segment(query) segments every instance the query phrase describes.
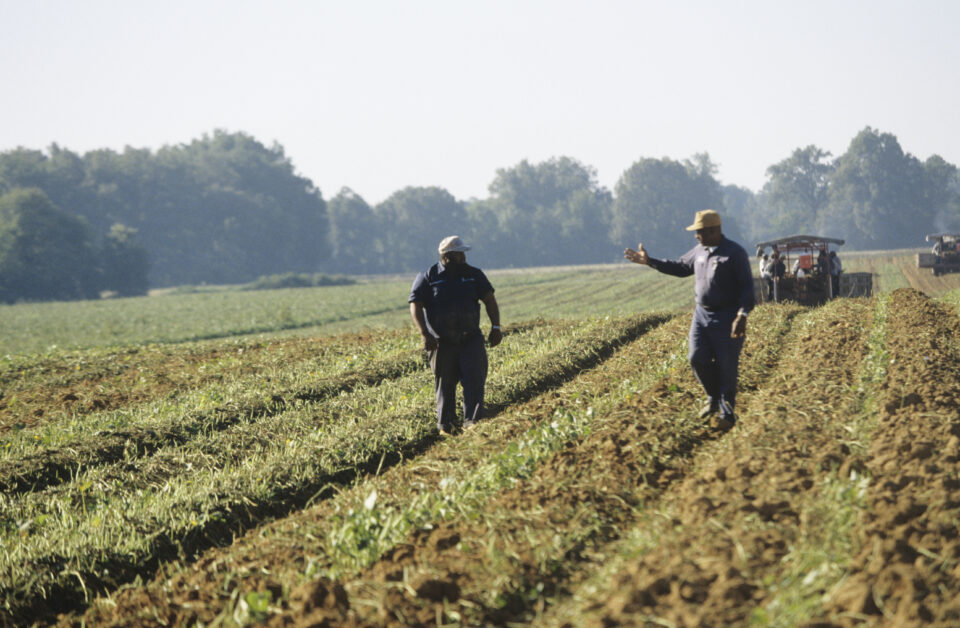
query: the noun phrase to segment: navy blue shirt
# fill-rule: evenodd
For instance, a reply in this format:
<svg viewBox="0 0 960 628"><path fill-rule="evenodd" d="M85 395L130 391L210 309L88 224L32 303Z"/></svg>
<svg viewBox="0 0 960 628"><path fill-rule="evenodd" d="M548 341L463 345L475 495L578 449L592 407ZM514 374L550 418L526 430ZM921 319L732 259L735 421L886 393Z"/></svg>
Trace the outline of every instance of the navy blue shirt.
<svg viewBox="0 0 960 628"><path fill-rule="evenodd" d="M480 333L480 310L479 301L495 290L483 272L479 269L466 264L445 266L439 262L426 271L419 273L413 283L408 301L421 303L425 307L427 324L432 332L440 338L450 340L473 334Z"/></svg>
<svg viewBox="0 0 960 628"><path fill-rule="evenodd" d="M695 275L695 288L696 304L710 311L731 310L735 311L741 309L745 312L750 312L755 304L753 280L750 261L746 251L738 244L724 237L716 247L707 247L699 244L676 260L660 260L649 257L649 265L660 272L680 277Z"/></svg>

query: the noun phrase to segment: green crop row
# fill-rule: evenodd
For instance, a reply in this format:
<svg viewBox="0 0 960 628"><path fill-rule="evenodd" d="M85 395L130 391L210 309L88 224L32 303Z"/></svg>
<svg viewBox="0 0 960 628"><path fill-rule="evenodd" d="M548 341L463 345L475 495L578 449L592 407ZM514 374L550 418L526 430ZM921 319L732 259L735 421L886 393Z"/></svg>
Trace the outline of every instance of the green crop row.
<svg viewBox="0 0 960 628"><path fill-rule="evenodd" d="M370 344L369 337L342 337L245 342L235 340L177 345L152 345L141 350L88 350L59 356L36 364L5 385L0 403L0 432L20 432L31 442L37 432L45 444L57 441L50 428L38 430L34 428L61 423L81 423L89 429L109 429L114 419L92 423L89 417L119 411L115 416L120 423L130 422L123 418L134 413L137 405L159 401L174 402L192 390L221 388L241 380L262 377L297 363L308 363L324 365L328 362L339 365L346 361L353 371L371 360L381 359L393 337L397 350L414 347L412 335L393 332L380 336L374 351L365 351L363 347ZM10 441L5 440L0 443L0 450ZM58 427L52 427L53 432L63 431Z"/></svg>
<svg viewBox="0 0 960 628"><path fill-rule="evenodd" d="M685 319L669 325L669 335L650 334L622 351L622 364L604 363L603 374L616 378L612 385L591 395L587 387L555 413L551 423L529 433L536 438L511 444L505 452L519 459L495 457L478 475L453 486L453 497L444 500L445 484L436 489L432 523L457 518L448 528L462 533L463 554L470 556L470 563L458 570L463 603L444 608L447 619L468 624L521 622L524 610L563 586L562 579L573 570L582 551L592 552L593 544L617 533L622 518L642 506L645 480L657 485L660 471L686 457L706 436L688 395L695 386L686 364ZM789 313L778 307L757 311L753 343L759 346L750 361L760 359L789 325ZM359 592L350 605L359 609L374 607L382 594L367 593L368 579L362 584L349 582L346 589ZM499 489L510 487L513 497L488 505L485 485ZM545 474L539 468L550 452L561 451ZM408 514L395 513L384 521L403 523ZM379 540L372 534L355 535L373 545ZM424 563L421 571L433 574L438 567ZM550 503L542 503L543 491L554 496ZM348 550L342 558L350 562L355 553ZM561 497L568 487L572 499ZM338 547L326 550L339 556ZM357 506L362 518L370 516ZM613 455L616 460L601 460Z"/></svg>
<svg viewBox="0 0 960 628"><path fill-rule="evenodd" d="M682 338L686 320L661 326L597 366L539 399L508 409L481 427L444 441L421 456L380 476L371 477L331 498L328 502L262 529L255 539L246 536L240 543L258 556L285 556L291 551L303 554L303 560L268 564L265 568L288 589L299 582L337 573L349 574L364 566L411 531L429 523L461 516L475 517L487 497L527 476L554 450L584 435L590 415L572 414L563 409L568 406L584 408L594 399L609 394L611 389L622 389L632 399L652 382L669 373L675 374L685 355ZM228 566L223 573L226 593L233 589L226 604L224 619L245 616L246 597L258 595L248 582L261 571L232 571ZM166 569L157 582L182 578L191 568ZM602 350L597 342L584 338L584 352ZM645 317L647 327L658 323L662 316ZM635 351L639 344L649 348L646 352ZM242 596L240 589L252 592Z"/></svg>
<svg viewBox="0 0 960 628"><path fill-rule="evenodd" d="M363 386L371 386L422 370L427 366L419 348L419 338L412 334L402 337L387 333L382 341L363 347L347 343L346 350L322 352L315 358L292 364L279 361L258 372L200 388L172 400L162 398L141 405L110 412L76 416L70 420L14 433L0 446L0 485L7 491L37 490L66 481L80 468L123 460L127 463L166 447L183 446L196 439L216 439L219 432L244 431L243 423L256 431L261 424L269 424L285 411L333 397L328 403L333 417L351 411L351 404L367 404L366 397L342 394ZM515 335L509 327L506 335L511 344L523 343L524 334ZM372 391L383 391L386 387L373 387ZM222 437L229 440L234 437L228 433ZM520 329L534 329L535 325Z"/></svg>
<svg viewBox="0 0 960 628"><path fill-rule="evenodd" d="M334 498L337 514L297 517L262 531L256 539L244 539L248 554L290 556L290 551L302 551L301 572L292 573L290 564L265 564L272 589L279 586L286 592L303 580L326 576L349 576L411 533L438 522L457 520L467 522L485 519L489 497L534 475L540 463L561 447L567 456L576 450L575 443L589 434L594 424L623 421L624 415L637 416L652 432L644 447L644 464L654 469L673 453L681 455L700 426L686 407L683 418L660 414L659 402L633 407L652 396L648 390L653 383L667 377L677 388L674 402L686 404L689 373L685 357L685 316L629 345L593 372L569 383L549 396L549 401L533 406L539 422L519 437L489 439L503 430L500 422L524 422L531 410L518 407L516 418L507 412L488 430L469 432L452 442L433 460L418 461L439 483L399 482L397 477L372 478ZM758 309L750 325L751 358L744 364L751 386L760 383L796 308L769 306ZM220 600L205 599L204 607L223 605L221 619L247 617L248 596L258 597L258 569L231 571L229 560L216 559L226 584ZM591 527L587 519L579 520L584 526L567 526L554 532L564 535L563 548L592 537L607 525L600 516L601 528ZM513 568L505 563L502 583L477 585L492 596L512 599L518 594ZM565 552L561 547L547 545L535 551L549 564ZM164 582L171 577L182 583L176 572L165 572ZM525 512L515 512L509 519L525 519ZM486 446L488 451L474 455L474 448ZM159 580L156 588L167 591Z"/></svg>
<svg viewBox="0 0 960 628"><path fill-rule="evenodd" d="M638 342L653 346L661 360L654 368L638 369L635 378L609 380L599 385L595 376L585 381L574 380L557 391L553 399L556 409L516 439L502 445L499 452L477 467L454 466L433 490L428 487L417 487L406 496L390 504L378 505L376 488L371 490L362 502L338 504L342 512L330 523L325 540L311 548L325 559L323 566L315 561L308 564L304 574L306 578L324 577L336 579L366 567L415 529L452 518L475 518L491 495L530 476L544 459L588 434L594 416L611 412L623 401L642 394L656 381L677 371L677 366L685 360L685 348L682 343L674 344L674 336L648 335ZM623 361L609 360L600 369L598 375L623 369Z"/></svg>
<svg viewBox="0 0 960 628"><path fill-rule="evenodd" d="M291 359L284 354L293 354L292 359L303 359L297 352L308 352L315 357L328 353L359 353L371 340L365 335L340 335L321 338L312 337L287 339L244 338L171 344L146 344L117 347L97 347L24 355L9 355L0 360L0 383L6 396L18 390L39 387L64 387L80 384L87 380L108 382L135 370L145 378L157 376L153 373L160 368L162 378L166 371L173 370L212 375L243 370L251 371L278 360ZM378 332L378 341L386 341L391 334ZM394 334L408 333L397 330Z"/></svg>
<svg viewBox="0 0 960 628"><path fill-rule="evenodd" d="M532 476L540 463L560 449L570 452L577 442L589 435L595 423L608 423L611 417L621 417L637 401L648 396L650 387L659 380L678 381L687 380L685 317L637 340L586 378L576 380L560 389L551 399L552 417L548 405L546 418L518 438L499 445L500 451L478 466L453 464L443 470L443 479L437 486L412 486L405 492L395 490L392 501L381 504L376 483L370 482L366 491L354 491L349 500L338 500L338 515L324 528L310 527L310 539L301 543L312 558L307 562L301 578L341 578L366 566L413 531L445 521L475 521L488 517L486 504L492 495ZM757 315L759 345L758 357L776 349L774 341L794 312L783 308L766 308ZM565 535L564 548L595 535L605 524L602 515L597 519L600 529L588 523L589 512L578 525L551 533ZM496 573L503 573L504 583L481 585L489 598L514 595L510 565L506 564ZM645 465L654 468L669 451L669 421L664 424L664 445L649 451ZM537 550L547 564L565 551L552 545ZM284 589L295 586L297 578L285 579ZM224 616L232 616L238 607L224 608ZM510 513L512 519L524 519L525 512Z"/></svg>
<svg viewBox="0 0 960 628"><path fill-rule="evenodd" d="M305 402L276 415L262 417L161 450L147 459L122 461L96 468L80 469L70 481L46 491L3 498L2 555L0 559L0 587L14 606L37 607L46 592L54 591L69 605L86 598L87 592L109 588L179 552L189 553L234 532L294 508L389 456L413 453L434 440L432 425L432 379L416 373L313 403ZM572 375L650 324L647 320L593 320L571 326L566 332L536 328L511 343L510 351L491 351L492 373L487 395L492 405L507 405ZM58 569L43 568L52 563Z"/></svg>
<svg viewBox="0 0 960 628"><path fill-rule="evenodd" d="M223 368L224 377L171 399L164 396L141 404L112 411L81 415L8 434L0 443L0 485L7 491L41 488L64 480L79 467L141 456L168 445L187 442L201 434L226 430L237 424L275 415L287 407L319 399L357 387L423 369L424 364L413 337L388 334L381 341L364 346L357 344L329 344L308 359L290 363L282 351L260 362L250 375L245 368L235 372L232 363L241 357L232 355L207 365L212 373Z"/></svg>

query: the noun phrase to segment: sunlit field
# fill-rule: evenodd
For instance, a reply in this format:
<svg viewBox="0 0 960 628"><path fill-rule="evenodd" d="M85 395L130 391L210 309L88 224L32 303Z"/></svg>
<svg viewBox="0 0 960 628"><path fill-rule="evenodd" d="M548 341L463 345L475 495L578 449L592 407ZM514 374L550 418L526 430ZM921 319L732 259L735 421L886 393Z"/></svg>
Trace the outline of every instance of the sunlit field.
<svg viewBox="0 0 960 628"><path fill-rule="evenodd" d="M0 335L0 355L103 346L178 342L277 334L314 335L374 329L394 329L410 324L407 301L414 274L408 277L368 279L357 285L258 291L235 291L220 288L193 294L164 294L156 296L110 300L0 306L4 323ZM505 322L544 318L565 318L589 315L613 315L678 307L692 303L692 280L677 280L634 265L620 264L605 266L550 268L490 272Z"/></svg>
<svg viewBox="0 0 960 628"><path fill-rule="evenodd" d="M953 625L960 617L958 462L960 458L960 275L930 278L910 265L911 252L847 255L845 269L874 272L874 297L834 300L819 308L763 303L751 314L741 368L738 427L721 432L696 417L703 394L685 361L693 280L668 277L630 264L490 272L503 313L504 342L490 351L486 421L447 439L435 433L433 383L405 304L411 278L370 279L356 286L253 292L228 290L80 303L5 306L0 381L0 625L439 625L789 625L843 623L850 617L873 623Z"/></svg>
<svg viewBox="0 0 960 628"><path fill-rule="evenodd" d="M413 276L365 279L359 285L243 292L220 287L206 292L108 300L0 306L0 356L83 348L278 335L312 335L369 330L396 329L410 324L406 302ZM572 318L588 315L617 315L692 306L692 279L678 280L629 263L595 266L489 271L505 321L520 321L538 318ZM843 256L845 271L874 273L874 291L887 292L900 287L912 287L933 295L960 288L960 274L935 277L929 271L915 268L914 251L853 253Z"/></svg>

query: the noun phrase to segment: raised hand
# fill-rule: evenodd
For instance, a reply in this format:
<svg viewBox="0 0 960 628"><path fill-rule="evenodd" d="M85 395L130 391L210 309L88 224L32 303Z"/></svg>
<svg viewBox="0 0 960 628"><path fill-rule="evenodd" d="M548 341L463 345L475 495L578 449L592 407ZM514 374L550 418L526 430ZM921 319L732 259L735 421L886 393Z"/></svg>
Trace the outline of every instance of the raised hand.
<svg viewBox="0 0 960 628"><path fill-rule="evenodd" d="M625 249L624 253L624 257L628 260L634 263L645 265L649 264L649 257L641 242L636 250L629 248Z"/></svg>

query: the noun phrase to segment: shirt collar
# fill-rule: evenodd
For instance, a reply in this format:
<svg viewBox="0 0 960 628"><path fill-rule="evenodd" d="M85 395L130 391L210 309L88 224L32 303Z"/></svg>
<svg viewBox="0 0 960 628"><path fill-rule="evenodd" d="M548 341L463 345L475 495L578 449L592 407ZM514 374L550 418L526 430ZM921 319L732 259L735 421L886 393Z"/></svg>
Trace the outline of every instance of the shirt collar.
<svg viewBox="0 0 960 628"><path fill-rule="evenodd" d="M445 267L441 260L437 264L438 273L441 273L449 271L452 272L458 269L452 268ZM461 268L459 274L462 275L466 275L469 264L464 264Z"/></svg>
<svg viewBox="0 0 960 628"><path fill-rule="evenodd" d="M725 236L721 236L721 241L717 245L713 246L701 245L707 252L709 256L710 255L714 254L717 250L721 248L726 241Z"/></svg>

